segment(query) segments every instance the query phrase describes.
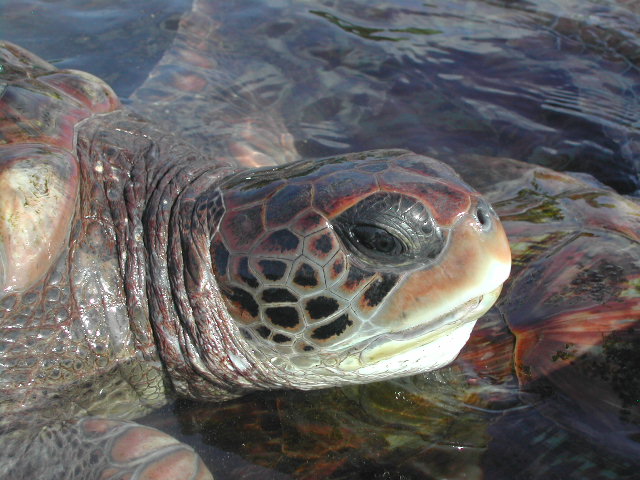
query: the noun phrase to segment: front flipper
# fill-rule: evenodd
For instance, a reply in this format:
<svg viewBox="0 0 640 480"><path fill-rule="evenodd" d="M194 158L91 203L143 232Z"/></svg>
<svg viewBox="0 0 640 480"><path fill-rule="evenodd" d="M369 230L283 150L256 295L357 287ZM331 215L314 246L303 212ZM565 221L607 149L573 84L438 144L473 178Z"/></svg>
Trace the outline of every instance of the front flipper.
<svg viewBox="0 0 640 480"><path fill-rule="evenodd" d="M104 113L119 108L120 104L114 92L102 81L86 73L59 69L14 44L0 41L0 291L24 290L41 277L61 253L66 243L79 191L79 170L75 147L75 128L78 123L98 113Z"/></svg>
<svg viewBox="0 0 640 480"><path fill-rule="evenodd" d="M77 161L70 152L51 145L20 144L0 147L0 290L24 290L45 273L56 258L67 240L69 227L74 211L78 188L78 172Z"/></svg>
<svg viewBox="0 0 640 480"><path fill-rule="evenodd" d="M213 480L213 477L200 458L189 446L158 430L131 422L89 417L76 422L45 427L22 449L17 462L4 478L23 478L79 480Z"/></svg>

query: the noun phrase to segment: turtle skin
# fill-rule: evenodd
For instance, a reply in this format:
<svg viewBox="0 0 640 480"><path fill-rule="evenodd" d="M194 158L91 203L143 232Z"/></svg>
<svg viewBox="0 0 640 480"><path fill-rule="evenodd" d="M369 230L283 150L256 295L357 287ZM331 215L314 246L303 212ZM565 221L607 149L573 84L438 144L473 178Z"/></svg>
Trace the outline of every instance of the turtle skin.
<svg viewBox="0 0 640 480"><path fill-rule="evenodd" d="M90 213L88 223L79 220L91 194L81 187L83 176L75 151L75 128L83 119L120 108L120 102L110 88L87 73L56 70L53 66L17 46L3 43L0 49L2 71L0 135L2 198L2 318L0 322L2 358L0 387L2 478L119 478L123 475L138 475L142 478L212 478L192 449L161 432L130 422L89 417L93 412L121 419L159 404L164 389L160 365L146 354L143 344L135 351L133 335L148 345L153 342L150 328L136 330L136 321L123 323L125 306L121 280L115 275L118 265L113 235L104 236L106 211ZM93 272L74 268L86 262L97 267Z"/></svg>
<svg viewBox="0 0 640 480"><path fill-rule="evenodd" d="M493 304L510 269L510 249L499 220L488 203L444 164L403 150L373 151L247 170L240 165L263 157L212 158L123 108L112 90L98 79L80 72L59 70L13 44L0 44L2 67L0 179L7 188L2 193L2 319L0 323L3 472L7 477L70 478L210 478L209 472L191 448L158 431L126 421L164 404L172 394L203 400L224 400L255 390L286 388L308 389L367 382L426 371L448 364L464 345L476 320Z"/></svg>

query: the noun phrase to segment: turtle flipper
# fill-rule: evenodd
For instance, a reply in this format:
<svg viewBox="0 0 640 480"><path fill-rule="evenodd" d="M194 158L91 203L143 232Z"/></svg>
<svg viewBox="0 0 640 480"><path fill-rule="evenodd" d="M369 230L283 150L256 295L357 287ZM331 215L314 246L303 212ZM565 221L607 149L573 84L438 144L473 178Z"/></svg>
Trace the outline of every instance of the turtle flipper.
<svg viewBox="0 0 640 480"><path fill-rule="evenodd" d="M79 190L79 171L75 148L75 125L96 113L108 112L119 107L119 101L111 89L96 77L80 72L59 70L30 52L7 42L0 42L0 290L24 290L45 273L61 252L66 242Z"/></svg>
<svg viewBox="0 0 640 480"><path fill-rule="evenodd" d="M46 272L56 258L66 242L71 219L74 211L79 179L77 161L71 153L57 147L32 144L0 147L0 290L24 290Z"/></svg>
<svg viewBox="0 0 640 480"><path fill-rule="evenodd" d="M210 2L194 1L191 12L182 17L174 42L143 84L132 94L130 108L169 131L176 133L213 158L248 168L286 164L299 158L292 136L288 131L280 114L282 93L289 87L285 74L273 65L257 59L243 51L220 41L221 25L213 20L217 16Z"/></svg>
<svg viewBox="0 0 640 480"><path fill-rule="evenodd" d="M92 418L86 418L79 422L78 434L82 440L104 445L105 461L100 479L135 478L161 480L205 480L213 478L198 455L187 445L158 430L131 422Z"/></svg>
<svg viewBox="0 0 640 480"><path fill-rule="evenodd" d="M17 461L5 478L37 478L41 480L63 478L69 480L116 480L133 478L143 480L213 480L212 476L200 458L189 446L158 430L132 422L91 417L87 417L75 422L67 422L42 428L35 437L20 448Z"/></svg>

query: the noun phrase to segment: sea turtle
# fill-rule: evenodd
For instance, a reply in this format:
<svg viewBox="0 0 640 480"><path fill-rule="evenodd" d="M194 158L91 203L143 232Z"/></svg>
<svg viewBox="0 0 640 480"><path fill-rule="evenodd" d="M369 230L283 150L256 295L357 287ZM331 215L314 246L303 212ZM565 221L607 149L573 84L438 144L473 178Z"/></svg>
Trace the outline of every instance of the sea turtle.
<svg viewBox="0 0 640 480"><path fill-rule="evenodd" d="M210 376L220 371L207 371L207 362L219 360L214 355L220 350L203 348L203 338L215 338L222 341L241 337L227 336L207 336L200 327L207 329L210 325L187 325L183 335L173 336L170 329L183 326L162 324L169 329L155 332L145 326L147 304L158 317L171 308L200 313L207 310L206 298L197 294L188 298L168 295L168 286L183 281L192 287L206 289L211 278L188 262L181 264L174 262L167 266L170 274L164 276L162 264L164 259L144 254L148 245L172 241L170 254L179 250L198 257L197 267L201 260L210 261L212 270L226 266L228 285L221 284L222 290L226 303L223 307L233 310L247 318L257 308L243 292L262 292L263 298L266 290L259 282L272 281L267 275L278 277L280 271L293 280L302 263L285 256L280 265L245 260L241 244L253 240L236 233L232 240L235 250L231 250L226 242L224 250L214 240L209 251L190 250L193 246L189 239L173 235L190 230L185 225L191 226L202 218L181 216L177 209L164 213L182 224L164 238L161 227L157 236L144 234L167 220L162 214L162 198L152 198L160 204L156 217L147 209L141 222L137 212L147 207L139 200L141 195L152 195L151 188L164 188L168 195L178 195L177 184L169 181L172 174L191 182L193 169L211 167L210 160L204 160L199 150L206 150L209 155L229 163L236 161L255 166L276 158L277 163L290 161L296 155L289 140L276 123L275 127L267 122L255 123L254 117L246 114L243 96L235 97L235 91L222 90L212 103L196 100L210 84L209 78L201 74L203 70L225 74L226 68L218 69L205 48L212 33L212 13L203 10L203 2L195 2L194 12L200 8L200 14L187 15L182 22L180 41L189 44L189 49L176 48L164 58L170 62L160 64L144 87L134 95L133 108L163 127L159 130L121 109L111 91L95 79L76 73L53 71L50 65L15 47L7 47L10 57L7 67L16 64L18 70L7 68L6 77L17 83L3 90L5 103L16 116L2 125L11 128L6 135L13 140L26 133L29 152L55 159L52 164L39 163L37 168L24 157L10 159L6 176L13 177L21 164L27 172L42 172L50 181L41 183L33 175L25 187L31 196L16 207L18 212L35 212L37 219L63 220L53 224L44 236L24 229L17 229L12 241L7 265L12 267L9 274L14 290L2 300L5 314L16 328L2 330L3 348L11 353L4 357L5 370L9 361L19 362L17 369L13 364L10 375L32 375L36 368L43 374L35 380L48 382L53 388L39 389L30 384L17 393L31 394L16 401L15 377L8 378L12 395L3 396L3 425L2 450L7 459L3 464L8 468L20 468L22 473L47 478L36 469L44 469L50 477L58 475L57 467L71 471L82 478L89 476L81 465L93 463L93 474L97 475L101 462L105 462L104 452L112 452L123 468L133 467L143 471L146 461L160 458L155 449L161 447L164 461L153 464L157 472L171 463L188 477L192 468L199 469L197 474L204 476L204 471L187 448L154 431L119 421L87 419L86 415L110 415L114 418L133 417L162 403L165 398L165 373L173 376L174 383L169 386L196 397L205 397ZM468 182L511 180L511 191L499 190L508 183L499 183L489 197L499 203L508 201L510 191L525 217L537 218L528 214L532 210L551 220L533 221L534 231L530 249L524 247L524 241L515 242L518 264L517 274L503 305L511 305L515 311L535 314L544 326L548 313L567 313L570 318L582 309L578 293L587 291L590 299L606 299L605 307L620 315L628 315L638 297L633 292L635 261L631 255L625 261L626 269L615 274L614 268L580 270L578 257L563 257L564 249L555 249L553 241L572 231L578 239L595 238L586 220L593 211L581 210L584 201L588 206L609 195L612 200L603 203L605 210L616 218L621 218L620 225L626 229L626 234L615 238L628 238L632 247L636 245L632 232L636 224L633 204L626 200L621 204L618 196L594 186L594 193L587 194L587 190L564 190L568 186L575 185L569 180L555 184L557 188L549 192L540 186L555 175L546 170L533 170L513 162L469 157L459 161L457 167ZM532 269L568 265L574 266L567 274L588 272L568 283L574 287L551 299L557 303L543 303L529 312L517 303L542 298L542 292L558 293L555 285L534 290L527 287L531 279L521 267L531 265ZM258 342L267 341L288 359L295 355L299 362L304 362L305 347L317 347L325 339L311 337L312 345L286 344L286 336L300 338L289 314L284 325L273 324L268 333L256 323L242 324L237 330L248 332ZM488 355L498 359L499 372L480 377L480 385L496 376L508 379L510 353L509 335L488 337L506 341L481 343L483 333L496 331L484 329L476 331L471 346L481 345L473 351L479 354L477 363L485 362ZM544 358L552 366L571 361L576 352L571 349L580 342L570 341L569 346L554 350L549 356L542 355L528 343L520 343L518 358L524 353L531 356L520 373L533 372L540 366L543 379L548 371L539 361ZM65 277L56 269L41 273L17 263L33 254L28 260L30 264L43 270L57 258L52 252L71 245L73 256L68 259L82 266L90 264L91 268L68 268ZM108 114L99 113L75 126L81 132L79 177L73 172L73 147L71 137L61 132L71 132L76 122L90 112L77 103L79 93L84 97L79 103L101 111L119 110ZM241 191L233 200L253 202L236 220L255 226L249 211L259 200L277 194L268 191L269 185L256 185L264 188L251 199L251 192ZM580 215L564 217L573 220L573 231L564 223L554 223L559 218L554 201L560 201L566 206L579 206ZM312 285L289 285L267 295L305 295L311 299L317 294ZM51 186L60 196L60 210L41 210L40 193L49 192ZM180 133L197 143L197 149L161 131L172 129L176 114L179 109ZM69 224L63 221L71 215L87 214L85 224L72 223L71 238L83 241L69 244L64 234ZM376 157L402 159L409 153L400 151L387 151L368 154L356 161L363 165L367 164L366 158ZM191 160L184 170L171 170L172 163L158 163L164 155ZM43 132L54 132L48 142L66 141L66 145L50 146L39 145L32 136ZM269 383L274 380L266 370L259 370L246 386L255 388L262 382ZM295 195L287 202L281 202L273 214L284 215L299 200L304 203L304 196ZM531 336L546 331L537 323L532 323L520 329L521 334ZM338 163L355 161L359 155L346 155L325 161L324 169ZM153 159L149 164L166 170L131 170L126 162L140 166L144 159ZM55 286L42 290L29 286L40 274ZM73 315L81 321L72 328L65 307L70 297L75 303ZM224 361L244 369L241 357L232 350ZM77 211L61 199L68 193L80 193L76 205ZM441 72L441 76L449 82L461 82L469 76ZM316 459L326 450L309 448L307 452L299 444L296 454L301 458L311 450ZM215 379L222 382L240 381L255 372L247 368L239 378L226 377ZM404 438L396 430L384 439L398 445ZM348 185L346 190L334 190L342 202L354 191ZM283 301L274 305L292 308L279 313L295 311L302 314L292 302ZM318 55L325 55L328 62L333 61L330 48L318 48ZM166 352L163 365L155 355L156 344ZM573 97L563 95L563 107L575 108ZM132 322L133 330L121 327L119 323L126 315ZM134 439L143 437L147 443L141 447L131 448ZM245 181L273 181L268 173ZM340 317L341 313L337 312L327 320L322 319L319 328ZM258 314L268 316L266 304L257 304ZM116 375L94 375L111 367L116 369ZM618 280L629 287L611 289L606 279L613 285ZM102 190L88 191L86 187L94 182L102 186ZM480 84L482 95L498 90ZM85 415L84 420L59 423L60 419L75 418ZM334 17L336 25L353 30L355 29ZM193 355L187 365L178 356L183 354ZM101 194L104 201L89 205L87 199L96 199ZM626 217L619 217L619 212L626 207L632 214ZM31 244L34 238L47 240L43 246ZM394 417L387 404L382 404L380 410ZM113 288L123 284L122 277L127 281L126 297L123 289ZM57 282L70 282L71 289L60 288ZM511 235L526 234L526 229L511 230ZM62 383L69 386L62 397L59 387ZM298 183L292 183L298 192L304 193L304 188ZM327 190L341 187L337 181L327 186ZM378 385L367 391L375 392L388 387ZM577 339L576 331L569 331L568 339ZM333 324L333 334L342 328L342 324ZM498 171L486 169L488 164L498 165ZM135 354L130 347L133 341L139 346ZM402 415L395 415L396 426L402 422ZM349 429L348 418L343 416L343 427ZM322 275L330 274L325 268L330 264L322 264ZM106 208L93 216L92 207L99 210L101 206ZM401 90L404 84L399 81L392 86ZM86 344L98 354L88 355ZM293 403L292 410L301 409L301 403ZM36 322L43 319L54 322L48 325ZM62 97L61 90L67 89L70 97ZM21 91L28 97L9 96ZM312 179L312 184L321 184L322 178ZM20 69L32 72L26 79ZM604 224L601 232L613 228L608 224ZM483 53L483 58L491 63L492 57ZM187 192L180 197L192 202ZM471 354L464 354L461 361L469 360ZM17 404L24 404L25 409L15 410ZM334 209L347 208L336 204L329 207ZM77 438L88 437L88 442L79 442ZM245 79L230 79L243 85ZM18 283L26 289L19 295ZM176 343L164 343L170 338L176 338ZM386 398L393 398L394 393L403 391L396 389ZM329 441L336 442L336 436L328 435ZM58 342L60 332L68 336ZM547 244L535 235L546 236ZM78 191L72 185L76 180L80 186ZM270 254L259 259L274 260ZM51 179L61 179L60 183L51 184ZM315 335L325 336L328 330L321 331ZM317 259L324 252L315 249ZM120 147L110 150L109 142ZM585 380L579 380L577 386L586 385ZM448 72L451 64L442 61ZM479 188L487 188L487 183L479 183ZM457 417L460 411L457 407L452 409ZM597 331L595 337L600 339L604 335ZM507 208L500 212L514 215ZM291 355L291 348L302 349ZM278 363L277 355L268 359ZM379 455L385 451L377 444ZM206 222L215 221L215 217L206 218ZM380 426L379 417L371 416ZM633 252L633 248L626 248L623 252ZM310 269L304 268L311 272L315 266L309 263ZM164 110L171 110L171 114L163 115ZM341 307L338 294L334 299ZM92 278L90 271L100 273ZM301 249L310 245L303 241ZM368 176L381 174L369 171ZM239 175L233 181L243 181ZM29 405L35 406L29 415ZM447 169L440 174L450 175ZM58 110L58 106L72 110ZM421 130L420 141L425 141ZM33 350L39 351L38 355L31 354ZM16 103L21 97L25 103ZM342 180L342 174L333 177ZM213 202L210 208L215 208L215 197ZM562 284L565 277L558 276ZM190 96L197 101L187 101ZM446 158L453 163L456 158ZM391 69L398 69L392 62ZM231 138L231 145L224 145ZM523 206L532 201L531 207ZM99 445L106 442L106 449ZM366 166L374 170L380 167ZM56 457L57 462L47 460ZM382 280L381 274L374 279ZM146 289L149 282L151 293ZM169 471L166 476L174 478ZM605 259L614 258L606 254ZM555 258L563 261L554 263ZM154 275L160 269L161 275ZM342 381L348 379L348 372ZM280 188L271 184L272 189ZM233 107L229 113L227 106ZM197 239L192 243L197 247Z"/></svg>
<svg viewBox="0 0 640 480"><path fill-rule="evenodd" d="M561 173L511 160L470 155L451 160L462 173L470 173L470 182L491 200L503 223L512 247L513 269L500 299L478 322L462 352L452 364L434 372L413 377L317 392L278 392L234 400L214 411L203 404L178 404L171 413L181 421L178 429L165 417L149 417L143 422L183 433L186 442L203 443L238 454L250 462L300 479L331 478L421 479L428 478L514 480L636 478L640 462L640 384L637 373L640 360L640 203L599 184L589 176ZM248 467L239 465L227 467L224 478L233 478ZM201 446L204 459L211 453Z"/></svg>
<svg viewBox="0 0 640 480"><path fill-rule="evenodd" d="M2 282L0 338L1 359L2 473L6 478L207 478L209 473L190 449L158 431L124 421L164 402L171 391L195 399L223 400L254 390L281 388L307 389L366 382L427 371L450 363L465 343L476 320L493 305L510 270L510 250L501 224L488 202L443 163L403 150L374 151L274 165L273 157L236 143L224 159L209 157L124 108L108 85L86 73L60 70L12 43L0 44L1 116L0 120ZM202 87L195 74L181 77L184 90ZM278 151L282 136L258 136L263 144L275 137Z"/></svg>

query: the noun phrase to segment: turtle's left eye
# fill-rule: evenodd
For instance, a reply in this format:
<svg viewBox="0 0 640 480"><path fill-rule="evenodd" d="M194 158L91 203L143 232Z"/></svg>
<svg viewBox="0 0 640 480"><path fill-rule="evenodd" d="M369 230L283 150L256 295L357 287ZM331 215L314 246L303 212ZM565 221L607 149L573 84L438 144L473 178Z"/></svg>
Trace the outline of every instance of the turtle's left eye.
<svg viewBox="0 0 640 480"><path fill-rule="evenodd" d="M385 229L369 225L356 225L351 230L351 236L355 243L364 248L375 252L390 255L399 255L403 253L404 249L402 243L394 236Z"/></svg>
<svg viewBox="0 0 640 480"><path fill-rule="evenodd" d="M395 269L418 264L432 263L444 249L446 242L446 234L437 223L426 206L413 197L393 192L378 192L366 197L333 219L332 224L347 250L351 251L357 259L378 269L390 268Z"/></svg>

